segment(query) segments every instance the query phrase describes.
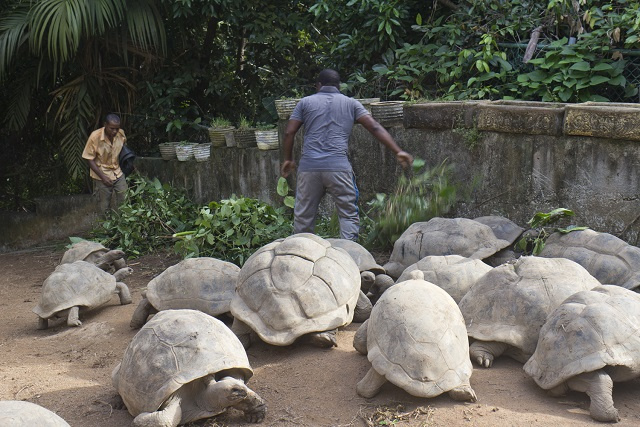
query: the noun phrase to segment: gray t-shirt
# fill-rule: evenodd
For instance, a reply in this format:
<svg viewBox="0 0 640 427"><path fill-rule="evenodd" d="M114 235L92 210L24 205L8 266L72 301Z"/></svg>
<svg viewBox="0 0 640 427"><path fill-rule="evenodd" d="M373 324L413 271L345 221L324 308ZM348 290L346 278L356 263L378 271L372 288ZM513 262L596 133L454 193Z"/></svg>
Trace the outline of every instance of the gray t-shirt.
<svg viewBox="0 0 640 427"><path fill-rule="evenodd" d="M304 141L301 158L298 167L298 171L343 171L352 169L347 157L348 144L352 128L357 119L369 113L359 101L341 94L337 88L332 86L323 86L316 94L302 98L298 103L291 115L291 119L302 121L304 125Z"/></svg>

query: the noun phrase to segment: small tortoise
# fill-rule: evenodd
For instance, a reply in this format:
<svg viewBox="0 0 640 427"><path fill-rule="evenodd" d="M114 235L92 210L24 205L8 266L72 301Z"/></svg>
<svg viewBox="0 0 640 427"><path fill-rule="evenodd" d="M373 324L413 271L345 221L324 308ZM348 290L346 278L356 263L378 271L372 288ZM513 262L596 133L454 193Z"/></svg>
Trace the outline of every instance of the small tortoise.
<svg viewBox="0 0 640 427"><path fill-rule="evenodd" d="M113 275L106 272L91 263L84 261L76 261L76 262L58 265L53 273L43 283L40 302L33 310L39 317L38 329L46 329L50 318L67 316L67 326L80 326L79 313L80 309L89 310L107 303L114 294L118 294L122 305L128 304L132 302L128 287L120 281L132 272L131 268L127 267L119 270Z"/></svg>
<svg viewBox="0 0 640 427"><path fill-rule="evenodd" d="M421 279L411 279L394 285L384 293L373 308L371 316L358 330L354 338L354 347L360 352L366 354L372 366L366 375L357 385L357 393L366 398L374 397L387 380L415 396L431 398L447 392L452 399L475 402L477 397L469 382L473 369L468 355L469 345L463 317L454 300L440 287ZM420 277L419 271L413 273L412 277Z"/></svg>
<svg viewBox="0 0 640 427"><path fill-rule="evenodd" d="M408 279L414 270L418 270L422 271L425 280L437 285L443 289L458 303L475 283L485 274L493 268L480 260L467 258L457 255L447 255L445 256L427 256L416 263L406 268L397 281L401 282Z"/></svg>
<svg viewBox="0 0 640 427"><path fill-rule="evenodd" d="M573 231L565 234L557 232L550 235L547 239L544 247L539 256L544 257L562 257L570 259L581 265L603 284L609 284L621 286L628 289L640 288L640 248L629 244L611 234L598 232L590 229Z"/></svg>
<svg viewBox="0 0 640 427"><path fill-rule="evenodd" d="M142 327L147 320L148 316L162 310L186 308L198 310L213 316L219 316L229 313L231 301L235 293L235 287L240 268L232 263L209 257L199 257L186 259L167 269L149 282L141 300L131 319L130 326L135 329Z"/></svg>
<svg viewBox="0 0 640 427"><path fill-rule="evenodd" d="M593 288L600 283L577 263L564 258L545 258L530 256L524 256L515 261L495 267L480 278L460 301L459 306L466 322L469 337L475 340L470 346L470 358L481 366L490 367L495 359L503 353L523 363L527 361L535 349L539 332L549 313L568 297L576 292Z"/></svg>
<svg viewBox="0 0 640 427"><path fill-rule="evenodd" d="M162 311L156 315L139 330L126 349L121 363L116 366L112 374L112 382L134 420L133 425L138 427L175 426L218 415L231 406L243 412L249 422L262 422L266 413L266 405L263 399L245 385L253 373L243 346L226 325L217 319L197 310L179 309Z"/></svg>
<svg viewBox="0 0 640 427"><path fill-rule="evenodd" d="M0 401L0 426L7 427L70 427L66 421L53 412L37 404L25 401Z"/></svg>
<svg viewBox="0 0 640 427"><path fill-rule="evenodd" d="M70 263L81 260L92 263L104 270L112 273L128 266L125 260L125 253L120 250L109 250L100 243L86 240L82 240L72 244L70 248L63 254L60 264Z"/></svg>
<svg viewBox="0 0 640 427"><path fill-rule="evenodd" d="M511 242L497 238L490 226L465 218L456 218L452 219L436 217L426 222L418 222L409 226L395 243L388 263L384 265L385 270L391 277L398 278L406 267L417 262L426 256L433 255L457 255L474 259L485 259L511 244Z"/></svg>
<svg viewBox="0 0 640 427"><path fill-rule="evenodd" d="M250 256L242 267L237 281L236 294L231 303L231 312L234 317L232 329L247 348L251 343L252 330L264 341L272 345L287 346L303 335L313 344L322 347L336 346L335 330L352 322L360 293L360 273L356 264L346 251L332 246L327 240L309 233L300 233L267 244Z"/></svg>
<svg viewBox="0 0 640 427"><path fill-rule="evenodd" d="M615 422L619 420L618 412L614 405L612 394L613 382L627 381L640 377L640 295L634 292L615 285L602 285L587 291L578 292L568 298L550 314L540 333L538 344L534 354L524 366L525 372L532 377L539 386L556 396L564 394L568 389L587 393L591 400L590 411L591 417L598 421Z"/></svg>

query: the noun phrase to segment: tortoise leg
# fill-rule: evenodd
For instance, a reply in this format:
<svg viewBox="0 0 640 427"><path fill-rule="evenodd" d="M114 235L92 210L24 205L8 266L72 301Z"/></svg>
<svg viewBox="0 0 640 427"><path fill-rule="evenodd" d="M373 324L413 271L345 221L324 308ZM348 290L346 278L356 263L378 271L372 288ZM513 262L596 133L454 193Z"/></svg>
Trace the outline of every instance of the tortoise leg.
<svg viewBox="0 0 640 427"><path fill-rule="evenodd" d="M125 305L133 303L132 302L132 300L131 295L129 289L125 283L121 282L117 282L116 285L116 291L118 294L120 301L121 305Z"/></svg>
<svg viewBox="0 0 640 427"><path fill-rule="evenodd" d="M142 327L146 323L149 316L153 312L157 312L153 306L151 305L146 297L143 298L138 305L133 314L130 323L130 327L133 329L138 329Z"/></svg>
<svg viewBox="0 0 640 427"><path fill-rule="evenodd" d="M135 417L133 421L133 427L174 427L178 426L182 418L181 399L175 393L172 396L168 398L160 409L154 412L144 412Z"/></svg>
<svg viewBox="0 0 640 427"><path fill-rule="evenodd" d="M337 342L336 335L337 329L332 330L314 333L310 333L305 336L305 340L307 343L320 348L326 348L337 347Z"/></svg>
<svg viewBox="0 0 640 427"><path fill-rule="evenodd" d="M471 388L470 384L463 384L449 391L448 393L451 398L455 400L462 401L477 402L477 397L474 390Z"/></svg>
<svg viewBox="0 0 640 427"><path fill-rule="evenodd" d="M368 319L362 323L356 332L353 339L353 346L360 354L367 355L368 352L367 347L367 337Z"/></svg>
<svg viewBox="0 0 640 427"><path fill-rule="evenodd" d="M69 309L69 311L67 321L67 325L70 326L80 326L83 324L82 323L79 319L79 306L75 306Z"/></svg>
<svg viewBox="0 0 640 427"><path fill-rule="evenodd" d="M48 319L40 317L38 317L38 324L37 329L40 330L44 330L48 328Z"/></svg>
<svg viewBox="0 0 640 427"><path fill-rule="evenodd" d="M586 393L590 398L590 414L593 419L603 422L618 422L620 418L617 410L614 406L612 395L613 386L613 382L610 376L603 370L600 369L595 371L583 373L571 378L567 382L568 387L573 390Z"/></svg>
<svg viewBox="0 0 640 427"><path fill-rule="evenodd" d="M493 360L503 354L507 348L507 344L493 341L475 341L470 345L469 349L471 360L476 362L477 364L486 368L492 367Z"/></svg>
<svg viewBox="0 0 640 427"><path fill-rule="evenodd" d="M237 318L234 318L231 328L232 332L236 335L242 344L245 349L249 348L251 345L252 339L251 341L252 329L248 325L241 321Z"/></svg>
<svg viewBox="0 0 640 427"><path fill-rule="evenodd" d="M356 323L361 323L368 319L371 313L372 307L373 307L371 302L364 292L361 290L355 307L352 321Z"/></svg>
<svg viewBox="0 0 640 427"><path fill-rule="evenodd" d="M365 376L364 378L357 383L356 390L359 395L365 398L371 398L375 396L379 391L382 386L387 382L386 378L380 374L372 367Z"/></svg>

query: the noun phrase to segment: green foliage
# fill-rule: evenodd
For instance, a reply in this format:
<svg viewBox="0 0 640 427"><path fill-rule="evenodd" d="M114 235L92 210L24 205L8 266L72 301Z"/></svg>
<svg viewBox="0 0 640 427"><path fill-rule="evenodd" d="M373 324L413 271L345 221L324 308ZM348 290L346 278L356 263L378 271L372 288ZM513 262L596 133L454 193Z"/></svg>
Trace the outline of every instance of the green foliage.
<svg viewBox="0 0 640 427"><path fill-rule="evenodd" d="M210 122L210 126L213 128L226 128L231 126L231 121L225 118L221 117L214 117Z"/></svg>
<svg viewBox="0 0 640 427"><path fill-rule="evenodd" d="M295 202L295 198L289 194L291 190L290 189L287 180L283 177L279 177L277 185L277 194L282 197L284 197L283 203L286 206L293 209Z"/></svg>
<svg viewBox="0 0 640 427"><path fill-rule="evenodd" d="M451 183L452 168L446 161L432 168L426 168L420 173L425 164L424 160L416 159L413 165L413 174L408 177L404 174L400 177L393 193L389 195L379 193L370 203L370 209L367 215L373 220L373 226L366 238L364 245L369 248L378 248L389 249L401 234L413 223L428 220L434 217L445 215L452 207L456 201L456 186Z"/></svg>
<svg viewBox="0 0 640 427"><path fill-rule="evenodd" d="M177 233L172 236L177 239L174 248L177 253L185 257L209 256L225 260L241 266L251 254L264 245L277 239L290 235L293 229L290 217L285 215L283 207L276 209L256 199L232 196L231 198L217 202L212 202L201 209L194 223L194 229Z"/></svg>
<svg viewBox="0 0 640 427"><path fill-rule="evenodd" d="M558 228L550 227L554 224L562 220L575 215L573 211L563 208L557 208L547 213L541 212L536 213L527 223L533 232L527 233L516 243L516 247L525 254L530 255L539 255L545 245L546 240L552 232L568 233L572 231L587 229L589 227L570 225L566 227Z"/></svg>
<svg viewBox="0 0 640 427"><path fill-rule="evenodd" d="M596 92L604 93L603 88L617 86L627 90L626 96L637 95L638 89L628 84L623 74L626 61L622 59L614 60L600 56L609 52L608 46L601 46L599 54L595 54L592 45L587 45L585 36L585 43L567 45L568 39L563 38L549 45L545 50L545 56L530 60L529 64L537 66L534 71L517 76L521 89L521 95L526 99L539 99L550 102L580 102L595 101L608 102L608 98Z"/></svg>
<svg viewBox="0 0 640 427"><path fill-rule="evenodd" d="M130 255L136 256L151 252L159 248L170 246L173 242L171 237L175 233L183 231L195 220L197 208L186 196L183 192L173 188L167 184L161 184L157 178L151 180L135 173L130 179L129 186L125 202L115 211L110 211L106 217L92 233L104 246L111 248L120 248Z"/></svg>

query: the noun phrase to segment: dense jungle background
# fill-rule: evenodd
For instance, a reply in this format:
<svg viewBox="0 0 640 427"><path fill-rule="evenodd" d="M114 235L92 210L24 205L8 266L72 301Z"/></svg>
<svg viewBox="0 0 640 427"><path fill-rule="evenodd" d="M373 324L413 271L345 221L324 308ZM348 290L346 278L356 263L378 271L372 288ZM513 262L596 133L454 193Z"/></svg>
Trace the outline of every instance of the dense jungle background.
<svg viewBox="0 0 640 427"><path fill-rule="evenodd" d="M215 117L237 123L243 119L255 124L277 122L274 99L312 94L313 80L319 69L330 67L341 71L344 93L353 97L407 100L514 99L568 102L600 101L637 102L640 71L638 28L640 24L640 1L549 0L544 2L521 0L445 0L423 1L339 0L300 1L292 0L103 0L88 2L77 0L0 0L0 183L0 210L32 210L34 196L89 193L88 170L80 155L90 131L100 126L106 112L120 113L130 146L140 155L156 154L159 142L206 139L206 129Z"/></svg>

